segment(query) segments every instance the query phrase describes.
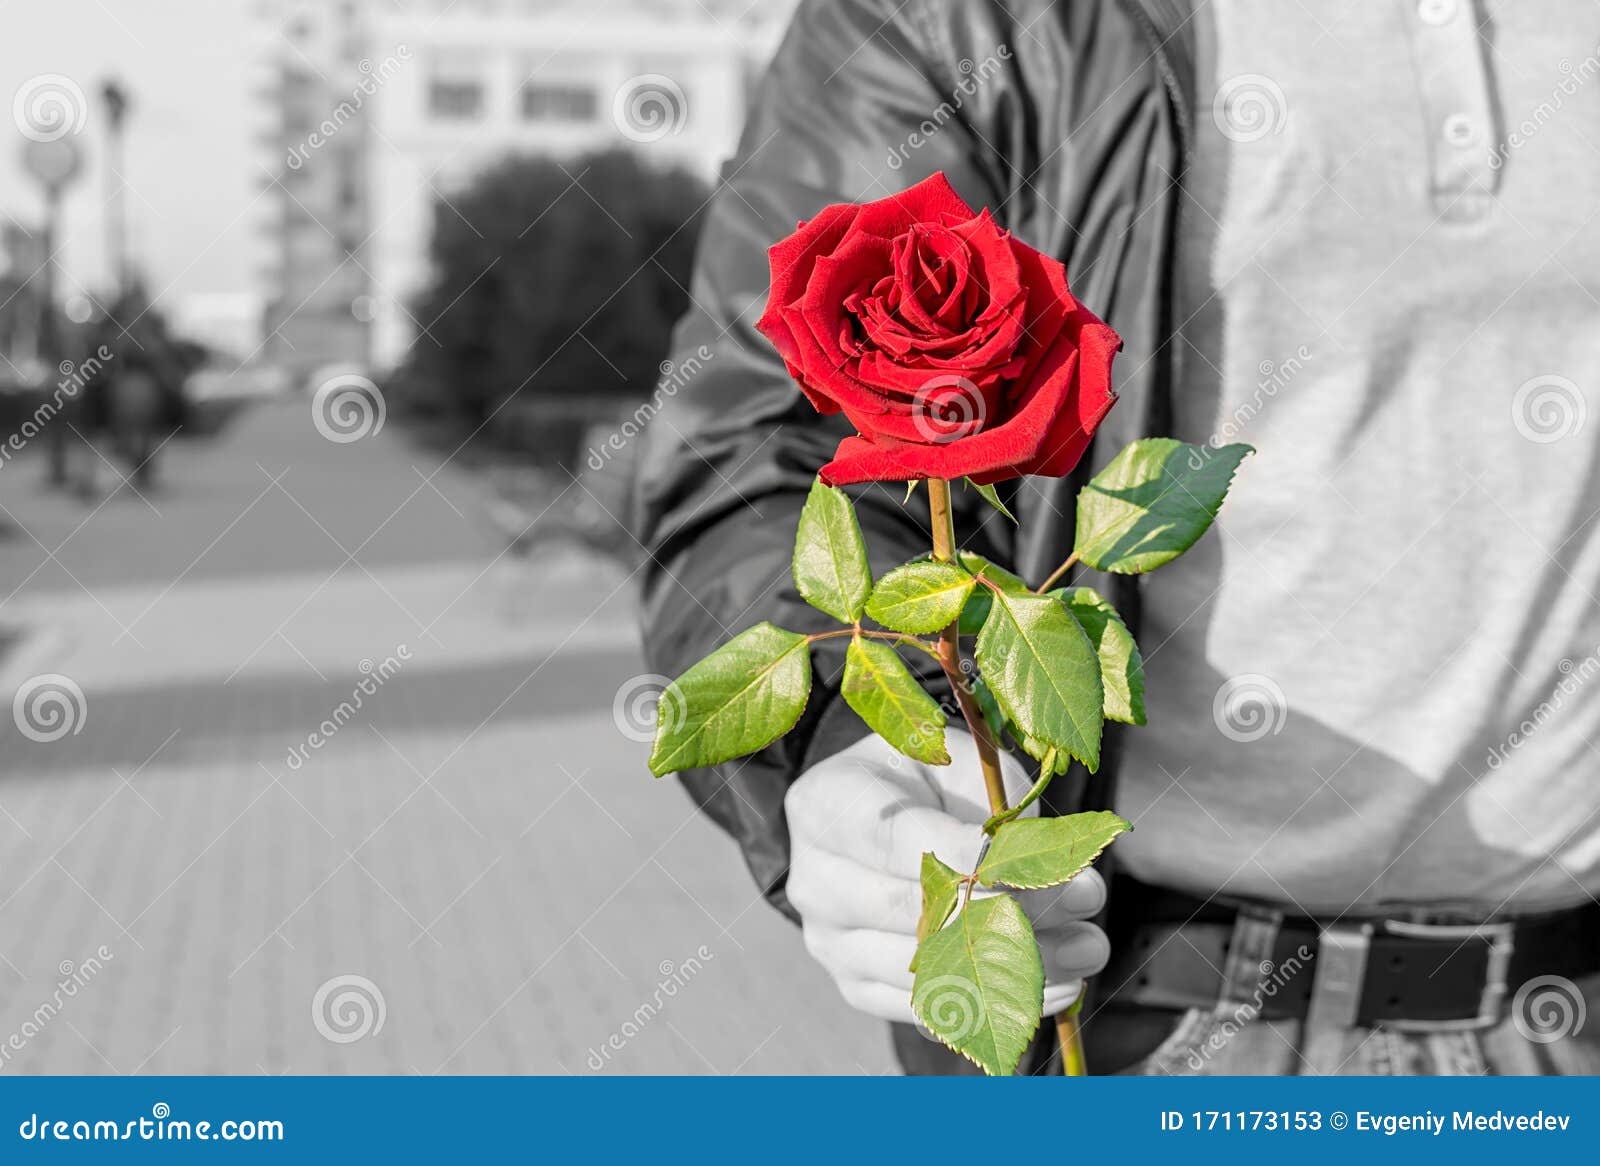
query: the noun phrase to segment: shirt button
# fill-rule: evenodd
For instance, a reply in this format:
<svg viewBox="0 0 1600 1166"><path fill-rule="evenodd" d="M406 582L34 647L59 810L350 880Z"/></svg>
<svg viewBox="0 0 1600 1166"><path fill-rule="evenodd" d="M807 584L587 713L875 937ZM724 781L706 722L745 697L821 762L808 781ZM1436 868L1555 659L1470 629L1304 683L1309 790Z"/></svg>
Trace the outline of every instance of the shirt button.
<svg viewBox="0 0 1600 1166"><path fill-rule="evenodd" d="M1417 7L1418 15L1423 22L1436 26L1441 26L1450 22L1456 15L1458 8L1457 0L1419 0Z"/></svg>
<svg viewBox="0 0 1600 1166"><path fill-rule="evenodd" d="M1466 114L1457 113L1449 115L1444 121L1442 128L1443 136L1447 143L1456 148L1463 148L1471 146L1477 141L1478 133L1476 123Z"/></svg>

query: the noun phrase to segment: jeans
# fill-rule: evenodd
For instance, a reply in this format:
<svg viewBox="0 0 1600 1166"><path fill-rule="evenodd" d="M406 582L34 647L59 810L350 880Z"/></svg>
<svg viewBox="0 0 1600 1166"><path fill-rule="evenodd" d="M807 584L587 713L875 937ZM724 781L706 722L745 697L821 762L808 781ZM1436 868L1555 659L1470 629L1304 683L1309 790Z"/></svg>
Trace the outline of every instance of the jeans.
<svg viewBox="0 0 1600 1166"><path fill-rule="evenodd" d="M1236 923L1220 997L1213 1006L1174 1010L1091 996L1084 1011L1083 1029L1088 1070L1095 1075L1357 1075L1600 1075L1600 971L1572 981L1547 976L1508 996L1499 1021L1491 1026L1451 1032L1407 1032L1384 1027L1351 1028L1290 1019L1263 1019L1263 999L1276 995L1293 976L1313 974L1309 964L1289 959L1275 966L1258 958L1271 947L1276 921L1242 915ZM907 1074L973 1074L980 1070L909 1025L894 1025L893 1040L902 1068ZM1019 1073L1059 1072L1046 1020L1034 1048L1024 1057Z"/></svg>
<svg viewBox="0 0 1600 1166"><path fill-rule="evenodd" d="M1490 1026L1453 1031L1405 1031L1391 1027L1350 1027L1309 1019L1263 1019L1263 1005L1295 977L1315 975L1309 952L1274 963L1261 957L1272 950L1279 920L1269 915L1241 913L1235 924L1217 1003L1181 1011L1148 1009L1112 1000L1087 1022L1091 1071L1141 1075L1600 1075L1600 1013L1590 1025L1588 1012L1600 1009L1600 972L1575 981L1541 976L1507 997L1499 1021Z"/></svg>

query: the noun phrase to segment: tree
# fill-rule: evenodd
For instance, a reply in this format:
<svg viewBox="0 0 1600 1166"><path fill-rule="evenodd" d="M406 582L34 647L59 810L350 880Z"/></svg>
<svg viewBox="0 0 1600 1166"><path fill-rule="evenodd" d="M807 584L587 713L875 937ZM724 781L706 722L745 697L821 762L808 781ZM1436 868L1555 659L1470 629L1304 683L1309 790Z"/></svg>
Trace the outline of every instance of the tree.
<svg viewBox="0 0 1600 1166"><path fill-rule="evenodd" d="M628 153L609 152L567 161L515 156L490 167L463 191L435 204L430 281L412 309L421 327L395 388L406 405L477 427L499 412L548 409L552 415L603 417L652 391L668 348L671 327L686 308L689 271L707 190L688 172L653 170Z"/></svg>

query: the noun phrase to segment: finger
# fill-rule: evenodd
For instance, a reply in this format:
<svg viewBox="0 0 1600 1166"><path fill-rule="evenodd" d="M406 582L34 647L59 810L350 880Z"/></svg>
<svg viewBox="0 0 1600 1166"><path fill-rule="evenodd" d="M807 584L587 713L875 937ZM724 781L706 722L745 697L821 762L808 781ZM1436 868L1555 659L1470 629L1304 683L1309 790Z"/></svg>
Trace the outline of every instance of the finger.
<svg viewBox="0 0 1600 1166"><path fill-rule="evenodd" d="M849 981L838 984L840 993L851 1006L861 1012L892 1022L914 1024L916 1019L911 1007L910 993L884 984L867 981Z"/></svg>
<svg viewBox="0 0 1600 1166"><path fill-rule="evenodd" d="M1088 867L1064 885L1019 893L1018 897L1025 911L1036 926L1049 926L1061 921L1073 919L1086 919L1098 914L1105 905L1107 893L1105 882L1097 870Z"/></svg>
<svg viewBox="0 0 1600 1166"><path fill-rule="evenodd" d="M841 928L867 928L914 935L920 911L921 891L918 881L891 876L848 858L815 847L793 858L787 888L788 898L808 926L813 924Z"/></svg>
<svg viewBox="0 0 1600 1166"><path fill-rule="evenodd" d="M1053 1023L1054 1016L1067 1008L1077 1000L1081 994L1083 987L1082 981L1073 981L1063 984L1046 984L1043 996L1043 1013L1047 1023Z"/></svg>
<svg viewBox="0 0 1600 1166"><path fill-rule="evenodd" d="M951 729L947 734L947 748L952 760L951 765L927 769L938 792L940 807L953 816L970 823L982 823L992 815L976 743L970 734L960 729ZM1000 764L1010 805L1019 802L1033 784L1027 769L1021 761L1009 753L1001 751ZM1031 805L1022 816L1035 816L1039 811Z"/></svg>
<svg viewBox="0 0 1600 1166"><path fill-rule="evenodd" d="M1056 928L1036 932L1047 983L1062 983L1090 978L1104 969L1111 954L1110 944L1103 931L1092 923L1071 921Z"/></svg>
<svg viewBox="0 0 1600 1166"><path fill-rule="evenodd" d="M885 984L909 995L913 986L913 976L908 967L916 948L915 937L861 929L843 929L807 926L804 931L805 945L812 956L829 971L836 981L869 981Z"/></svg>

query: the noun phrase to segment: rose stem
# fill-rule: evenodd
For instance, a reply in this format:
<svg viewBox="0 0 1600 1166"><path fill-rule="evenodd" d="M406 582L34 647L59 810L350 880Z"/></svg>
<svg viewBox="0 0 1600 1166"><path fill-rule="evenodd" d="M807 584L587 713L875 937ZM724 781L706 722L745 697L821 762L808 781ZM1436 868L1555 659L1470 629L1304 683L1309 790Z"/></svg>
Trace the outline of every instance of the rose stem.
<svg viewBox="0 0 1600 1166"><path fill-rule="evenodd" d="M1040 586L1034 589L1035 594L1042 594L1046 592L1074 566L1078 560L1077 552L1073 552Z"/></svg>
<svg viewBox="0 0 1600 1166"><path fill-rule="evenodd" d="M1008 806L997 746L990 731L988 724L971 693L961 666L958 617L941 632L938 645L940 661L970 732L977 744L986 790L992 814L1003 813ZM927 482L932 530L933 556L937 561L950 562L955 560L955 536L948 481L931 477Z"/></svg>
<svg viewBox="0 0 1600 1166"><path fill-rule="evenodd" d="M970 732L977 746L991 814L998 815L1009 809L997 746L988 724L969 689L961 666L958 617L942 631L938 644L940 661ZM949 483L943 479L927 479L934 559L949 562L955 559L955 535ZM1082 997L1056 1016L1056 1027L1062 1054L1064 1076L1085 1076L1087 1071L1077 1017ZM1050 579L1051 583L1071 566L1071 559Z"/></svg>

